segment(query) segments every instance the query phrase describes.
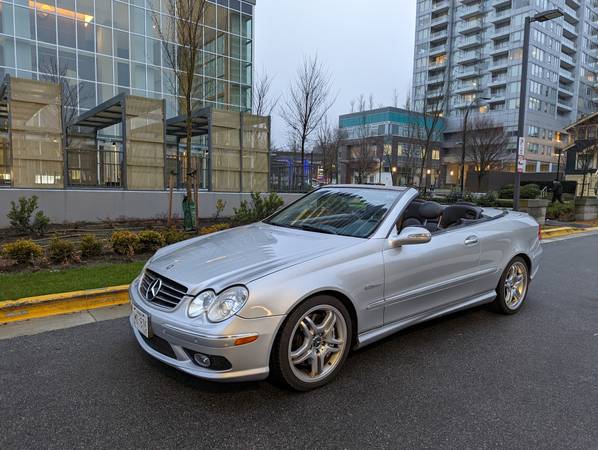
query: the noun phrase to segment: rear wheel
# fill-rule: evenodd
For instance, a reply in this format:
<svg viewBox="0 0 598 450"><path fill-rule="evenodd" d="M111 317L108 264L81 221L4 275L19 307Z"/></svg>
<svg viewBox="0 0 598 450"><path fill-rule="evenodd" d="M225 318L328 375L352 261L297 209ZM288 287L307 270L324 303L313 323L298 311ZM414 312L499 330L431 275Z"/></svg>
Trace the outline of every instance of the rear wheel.
<svg viewBox="0 0 598 450"><path fill-rule="evenodd" d="M499 312L506 314L514 314L520 310L526 298L529 284L529 271L526 262L520 257L516 257L510 261L502 275L497 288L497 297L494 302L495 309Z"/></svg>
<svg viewBox="0 0 598 450"><path fill-rule="evenodd" d="M271 374L279 381L296 390L305 391L317 388L331 381L337 374L344 363L350 349L352 326L349 314L343 303L334 297L328 296L317 296L309 299L298 306L289 316L280 330L273 348L271 360Z"/></svg>

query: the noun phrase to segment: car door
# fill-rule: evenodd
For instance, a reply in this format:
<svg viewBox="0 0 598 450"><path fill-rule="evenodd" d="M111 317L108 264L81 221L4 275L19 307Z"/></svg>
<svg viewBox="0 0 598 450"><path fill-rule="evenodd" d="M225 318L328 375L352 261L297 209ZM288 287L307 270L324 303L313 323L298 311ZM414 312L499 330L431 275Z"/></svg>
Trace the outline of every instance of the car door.
<svg viewBox="0 0 598 450"><path fill-rule="evenodd" d="M394 249L387 245L383 251L385 276L384 305L384 323L387 324L442 307L477 294L478 286L476 282L480 259L480 245L473 226L454 228L434 233L430 242L416 245L405 245Z"/></svg>

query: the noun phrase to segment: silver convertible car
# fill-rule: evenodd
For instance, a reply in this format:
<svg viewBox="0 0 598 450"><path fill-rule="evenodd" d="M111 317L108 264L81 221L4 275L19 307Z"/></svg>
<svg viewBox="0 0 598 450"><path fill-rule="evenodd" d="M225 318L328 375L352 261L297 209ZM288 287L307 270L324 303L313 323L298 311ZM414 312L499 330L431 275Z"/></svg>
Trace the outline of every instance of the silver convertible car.
<svg viewBox="0 0 598 450"><path fill-rule="evenodd" d="M147 263L139 277L129 286L132 309L130 320L138 344L154 358L197 377L220 381L264 379L270 375L297 390L310 390L329 382L340 370L350 350L374 342L408 326L475 305L492 303L498 312L515 314L525 302L529 284L537 271L541 251L539 225L525 213L485 209L466 203L444 206L432 201L419 200L416 189L347 185L318 188L261 222L184 241L159 250Z"/></svg>

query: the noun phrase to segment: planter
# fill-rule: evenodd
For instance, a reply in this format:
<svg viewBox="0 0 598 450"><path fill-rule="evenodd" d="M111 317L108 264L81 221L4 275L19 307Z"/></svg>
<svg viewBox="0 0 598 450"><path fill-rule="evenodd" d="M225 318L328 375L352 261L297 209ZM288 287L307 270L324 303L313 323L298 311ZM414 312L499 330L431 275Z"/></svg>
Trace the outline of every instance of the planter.
<svg viewBox="0 0 598 450"><path fill-rule="evenodd" d="M546 216L546 209L549 204L549 200L545 199L520 199L520 210L527 213L531 216L541 225L545 224Z"/></svg>
<svg viewBox="0 0 598 450"><path fill-rule="evenodd" d="M575 219L580 221L598 219L598 198L583 197L575 199Z"/></svg>

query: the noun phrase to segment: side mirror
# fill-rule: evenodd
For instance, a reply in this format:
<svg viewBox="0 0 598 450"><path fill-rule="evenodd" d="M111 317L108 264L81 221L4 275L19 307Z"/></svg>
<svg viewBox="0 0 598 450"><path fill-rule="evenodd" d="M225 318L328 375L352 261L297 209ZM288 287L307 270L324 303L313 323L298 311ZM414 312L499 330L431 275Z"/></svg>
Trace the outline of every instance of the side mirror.
<svg viewBox="0 0 598 450"><path fill-rule="evenodd" d="M398 235L390 236L389 243L392 248L396 248L401 246L408 245L422 244L430 242L432 236L429 230L425 228L421 227L406 227Z"/></svg>

